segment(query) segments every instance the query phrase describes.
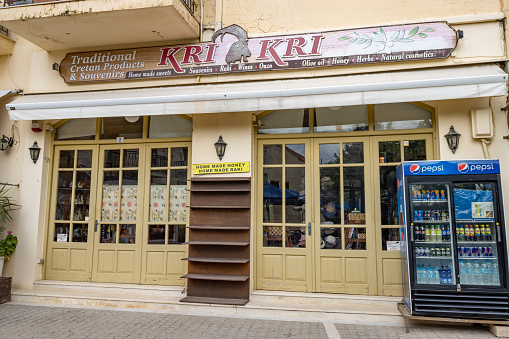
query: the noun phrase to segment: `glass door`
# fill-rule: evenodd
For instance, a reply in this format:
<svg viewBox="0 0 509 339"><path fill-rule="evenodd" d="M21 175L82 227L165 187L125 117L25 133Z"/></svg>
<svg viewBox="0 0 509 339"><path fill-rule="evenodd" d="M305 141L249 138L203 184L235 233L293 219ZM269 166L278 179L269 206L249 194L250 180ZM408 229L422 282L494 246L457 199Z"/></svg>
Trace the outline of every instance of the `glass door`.
<svg viewBox="0 0 509 339"><path fill-rule="evenodd" d="M56 280L87 281L91 279L92 253L94 234L93 230L95 211L95 206L93 202L96 186L97 156L97 148L93 146L78 146L68 147L63 146L55 148L55 161L54 165L48 241L48 249L46 271L46 278Z"/></svg>
<svg viewBox="0 0 509 339"><path fill-rule="evenodd" d="M501 278L501 268L503 261L501 257L501 243L500 234L506 230L501 230L495 207L496 201L495 182L470 182L468 183L453 183L453 191L455 211L455 223L460 284L478 288L487 287L500 287L503 282Z"/></svg>
<svg viewBox="0 0 509 339"><path fill-rule="evenodd" d="M99 214L95 223L94 270L93 275L96 282L140 283L141 245L141 231L142 209L138 209L138 199L142 196L143 187L140 183L143 173L144 149L135 145L112 145L110 146L102 146L100 152L100 169L99 178L100 188L97 193L97 208Z"/></svg>
<svg viewBox="0 0 509 339"><path fill-rule="evenodd" d="M410 250L413 254L412 272L414 286L418 288L424 285L444 285L451 286L456 284L456 270L454 256L453 240L451 234L451 198L450 185L443 183L428 183L424 184L410 184L411 199L410 220L410 235L412 240L412 246Z"/></svg>

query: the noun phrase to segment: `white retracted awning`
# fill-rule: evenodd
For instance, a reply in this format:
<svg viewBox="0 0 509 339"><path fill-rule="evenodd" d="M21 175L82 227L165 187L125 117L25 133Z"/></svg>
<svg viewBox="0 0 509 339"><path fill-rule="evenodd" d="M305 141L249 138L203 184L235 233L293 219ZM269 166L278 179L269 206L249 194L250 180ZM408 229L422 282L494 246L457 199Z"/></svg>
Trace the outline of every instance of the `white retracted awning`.
<svg viewBox="0 0 509 339"><path fill-rule="evenodd" d="M211 113L251 111L371 104L471 98L507 95L508 74L495 65L482 65L478 66L460 66L429 69L344 76L218 84L196 85L154 88L51 94L25 95L6 105L12 120L35 120L126 116Z"/></svg>

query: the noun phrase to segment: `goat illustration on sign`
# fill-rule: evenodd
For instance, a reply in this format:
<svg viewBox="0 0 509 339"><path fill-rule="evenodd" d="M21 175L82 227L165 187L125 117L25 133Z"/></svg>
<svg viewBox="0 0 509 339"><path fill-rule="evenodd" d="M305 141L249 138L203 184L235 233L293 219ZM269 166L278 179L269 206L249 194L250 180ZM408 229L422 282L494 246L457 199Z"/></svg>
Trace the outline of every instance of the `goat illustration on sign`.
<svg viewBox="0 0 509 339"><path fill-rule="evenodd" d="M238 38L238 41L232 44L225 58L226 64L235 63L236 61L243 62L241 61L248 62L247 58L251 56L251 52L248 47L247 32L238 25L234 24L227 27L223 28L219 30L214 34L212 38L213 42L216 42L216 40L220 35L222 41L225 34L231 34Z"/></svg>

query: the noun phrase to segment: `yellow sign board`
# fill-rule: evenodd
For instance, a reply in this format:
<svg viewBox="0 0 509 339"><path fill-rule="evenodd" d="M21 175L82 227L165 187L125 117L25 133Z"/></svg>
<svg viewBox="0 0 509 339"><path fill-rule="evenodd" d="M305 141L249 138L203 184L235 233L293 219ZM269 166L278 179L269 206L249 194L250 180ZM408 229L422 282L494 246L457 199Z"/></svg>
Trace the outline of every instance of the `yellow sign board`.
<svg viewBox="0 0 509 339"><path fill-rule="evenodd" d="M234 162L232 163L224 163L202 164L197 164L193 165L193 175L206 174L215 174L234 173L238 173L249 172L249 162Z"/></svg>

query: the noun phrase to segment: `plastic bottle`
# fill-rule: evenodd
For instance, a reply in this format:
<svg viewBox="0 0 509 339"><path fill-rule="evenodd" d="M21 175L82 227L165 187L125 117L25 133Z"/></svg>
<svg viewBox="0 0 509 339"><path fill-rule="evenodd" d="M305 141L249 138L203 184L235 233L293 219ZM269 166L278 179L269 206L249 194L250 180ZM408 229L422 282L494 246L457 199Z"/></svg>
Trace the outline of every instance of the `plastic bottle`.
<svg viewBox="0 0 509 339"><path fill-rule="evenodd" d="M467 261L465 265L465 273L466 271L465 278L465 284L471 285L472 283L473 285L473 267L470 261Z"/></svg>
<svg viewBox="0 0 509 339"><path fill-rule="evenodd" d="M493 272L491 263L488 260L486 263L486 274L488 278L488 284L491 285L493 284Z"/></svg>
<svg viewBox="0 0 509 339"><path fill-rule="evenodd" d="M425 236L425 241L428 242L432 241L431 238L431 230L429 225L426 225Z"/></svg>
<svg viewBox="0 0 509 339"><path fill-rule="evenodd" d="M434 278L433 271L431 265L428 265L427 274L427 283L429 284L433 284L434 282Z"/></svg>
<svg viewBox="0 0 509 339"><path fill-rule="evenodd" d="M482 283L481 276L481 267L478 262L477 260L476 260L473 265L474 279L474 284L479 285Z"/></svg>
<svg viewBox="0 0 509 339"><path fill-rule="evenodd" d="M461 261L460 259L459 263L459 267L460 283L466 283L466 266L462 259Z"/></svg>
<svg viewBox="0 0 509 339"><path fill-rule="evenodd" d="M418 284L422 284L422 280L421 269L420 265L417 265L416 269L417 275L417 282Z"/></svg>
<svg viewBox="0 0 509 339"><path fill-rule="evenodd" d="M449 284L452 284L452 276L451 269L448 268L446 271L446 278L447 282L445 283Z"/></svg>
<svg viewBox="0 0 509 339"><path fill-rule="evenodd" d="M483 262L481 265L481 277L482 283L483 285L487 285L489 284L489 280L487 272L487 265L485 261L483 261Z"/></svg>
<svg viewBox="0 0 509 339"><path fill-rule="evenodd" d="M486 235L486 241L492 241L491 229L491 225L486 225L485 229Z"/></svg>
<svg viewBox="0 0 509 339"><path fill-rule="evenodd" d="M480 228L480 239L481 241L485 241L486 240L486 236L485 225L481 225Z"/></svg>
<svg viewBox="0 0 509 339"><path fill-rule="evenodd" d="M464 225L459 225L459 236L458 241L463 242L465 241L465 230L463 226Z"/></svg>
<svg viewBox="0 0 509 339"><path fill-rule="evenodd" d="M436 241L441 242L443 241L443 235L440 225L436 225Z"/></svg>
<svg viewBox="0 0 509 339"><path fill-rule="evenodd" d="M433 283L436 284L440 284L440 278L438 269L435 267L433 267L434 278Z"/></svg>
<svg viewBox="0 0 509 339"><path fill-rule="evenodd" d="M494 262L492 267L493 277L492 281L494 285L498 285L500 284L499 273L499 268L497 262Z"/></svg>
<svg viewBox="0 0 509 339"><path fill-rule="evenodd" d="M477 243L477 241L481 241L480 228L478 224L476 224L474 230L474 239Z"/></svg>

